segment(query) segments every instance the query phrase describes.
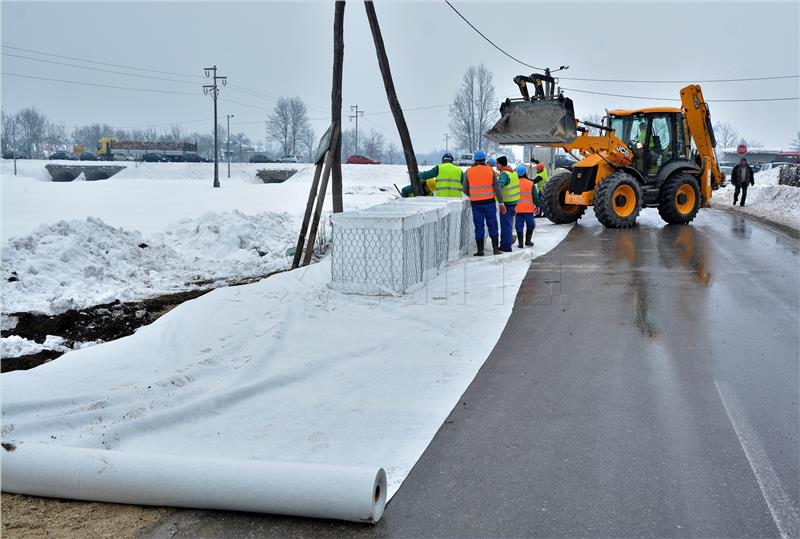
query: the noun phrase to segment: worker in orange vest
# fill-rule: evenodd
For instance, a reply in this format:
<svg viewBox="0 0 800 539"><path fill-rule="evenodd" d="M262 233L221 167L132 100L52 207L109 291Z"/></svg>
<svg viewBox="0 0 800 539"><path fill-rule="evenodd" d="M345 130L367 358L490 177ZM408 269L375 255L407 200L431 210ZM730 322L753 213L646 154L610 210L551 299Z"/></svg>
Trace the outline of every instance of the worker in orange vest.
<svg viewBox="0 0 800 539"><path fill-rule="evenodd" d="M516 172L519 178L520 192L520 198L516 207L515 226L518 242L518 247L523 249L523 232L525 232L525 238L524 245L529 247L534 245L532 239L535 227L535 213L540 202L536 187L532 181L527 178L527 167L523 164L516 166Z"/></svg>
<svg viewBox="0 0 800 539"><path fill-rule="evenodd" d="M496 176L493 170L486 162L486 155L484 151L479 150L474 153L473 159L475 164L467 170L464 176L463 191L470 199L477 249L473 256L484 256L485 227L488 228L494 255L498 255L502 253L499 249L498 223L496 214L498 207L495 201L499 202L499 210L501 214L506 214L506 208L503 202L503 195Z"/></svg>

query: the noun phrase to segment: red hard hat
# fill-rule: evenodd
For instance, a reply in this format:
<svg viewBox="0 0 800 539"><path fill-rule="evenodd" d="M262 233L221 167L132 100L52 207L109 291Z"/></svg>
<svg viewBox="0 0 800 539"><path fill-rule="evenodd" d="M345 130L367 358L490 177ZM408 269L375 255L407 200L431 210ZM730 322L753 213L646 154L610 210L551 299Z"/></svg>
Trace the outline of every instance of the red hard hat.
<svg viewBox="0 0 800 539"><path fill-rule="evenodd" d="M538 163L537 162L536 167L537 172L541 172L544 170L544 166L542 163Z"/></svg>

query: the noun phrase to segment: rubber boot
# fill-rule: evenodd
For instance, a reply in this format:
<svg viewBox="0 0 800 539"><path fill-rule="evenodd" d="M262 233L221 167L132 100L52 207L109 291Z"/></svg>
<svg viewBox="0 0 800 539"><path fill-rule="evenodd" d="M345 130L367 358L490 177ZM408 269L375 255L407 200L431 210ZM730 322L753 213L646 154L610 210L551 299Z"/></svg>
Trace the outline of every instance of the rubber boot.
<svg viewBox="0 0 800 539"><path fill-rule="evenodd" d="M520 233L517 234L518 246L519 248L523 248L523 241L522 234Z"/></svg>
<svg viewBox="0 0 800 539"><path fill-rule="evenodd" d="M534 231L535 230L530 229L526 231L526 236L525 245L530 247L534 245L532 238Z"/></svg>
<svg viewBox="0 0 800 539"><path fill-rule="evenodd" d="M475 252L473 256L484 256L484 245L485 241L484 239L480 239L480 240L476 239L476 243L477 249L476 254Z"/></svg>
<svg viewBox="0 0 800 539"><path fill-rule="evenodd" d="M502 254L502 252L499 248L499 238L497 237L492 237L491 240L494 255L498 255Z"/></svg>

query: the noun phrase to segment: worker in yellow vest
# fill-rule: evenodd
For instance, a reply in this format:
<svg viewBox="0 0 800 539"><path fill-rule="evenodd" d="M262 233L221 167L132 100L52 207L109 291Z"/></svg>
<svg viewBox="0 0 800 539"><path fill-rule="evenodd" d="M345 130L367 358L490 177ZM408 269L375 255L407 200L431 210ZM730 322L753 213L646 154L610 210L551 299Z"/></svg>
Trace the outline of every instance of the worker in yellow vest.
<svg viewBox="0 0 800 539"><path fill-rule="evenodd" d="M517 233L518 247L523 249L523 232L525 235L524 246L533 246L532 239L535 227L535 215L537 207L540 206L540 200L534 184L531 180L527 178L527 167L523 164L519 164L516 169L520 184L520 199L516 206L515 227Z"/></svg>
<svg viewBox="0 0 800 539"><path fill-rule="evenodd" d="M436 190L436 178L431 178L426 180L422 183L423 193L424 196L433 196ZM401 189L400 191L402 198L407 198L414 197L413 189L410 184Z"/></svg>
<svg viewBox="0 0 800 539"><path fill-rule="evenodd" d="M520 185L519 178L515 170L508 165L507 156L500 156L496 158L496 165L498 173L498 182L501 187L504 202L507 211L500 216L500 251L505 252L512 252L512 241L513 221L516 205L520 198Z"/></svg>
<svg viewBox="0 0 800 539"><path fill-rule="evenodd" d="M463 190L463 177L464 173L462 169L453 163L454 159L452 153L446 152L442 157L441 164L419 174L419 179L424 180L435 179L434 197L444 197L461 198Z"/></svg>
<svg viewBox="0 0 800 539"><path fill-rule="evenodd" d="M548 172L544 164L535 159L531 161L534 187L537 192L537 195L541 197L548 181ZM542 217L544 217L542 206L537 204L538 208L537 214Z"/></svg>
<svg viewBox="0 0 800 539"><path fill-rule="evenodd" d="M486 162L486 155L484 151L478 149L473 156L474 165L468 169L464 175L464 193L469 197L472 212L477 250L474 256L484 256L485 228L488 228L494 255L500 254L499 245L496 201L499 202L499 209L501 216L508 212L503 202L503 194L493 170Z"/></svg>

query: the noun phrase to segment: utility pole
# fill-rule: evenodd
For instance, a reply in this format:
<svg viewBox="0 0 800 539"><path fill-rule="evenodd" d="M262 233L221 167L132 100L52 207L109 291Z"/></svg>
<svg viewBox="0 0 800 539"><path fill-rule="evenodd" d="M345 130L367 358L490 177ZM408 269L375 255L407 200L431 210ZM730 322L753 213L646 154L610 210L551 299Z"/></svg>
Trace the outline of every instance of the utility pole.
<svg viewBox="0 0 800 539"><path fill-rule="evenodd" d="M230 178L230 166L231 162L230 149L230 118L235 117L235 116L231 114L227 114L227 141L226 145L227 163L227 177Z"/></svg>
<svg viewBox="0 0 800 539"><path fill-rule="evenodd" d="M333 44L334 51L331 96L332 111L331 116L332 132L340 133L332 147L331 189L333 213L339 213L343 212L341 157L341 128L343 67L344 47L344 23L345 1L335 1Z"/></svg>
<svg viewBox="0 0 800 539"><path fill-rule="evenodd" d="M350 107L351 111L354 111L354 114L349 116L351 120L355 118L355 149L354 153L358 155L358 119L359 115L363 116L364 112L363 110L359 110L359 105L355 105Z"/></svg>
<svg viewBox="0 0 800 539"><path fill-rule="evenodd" d="M445 152L447 153L449 150L448 143L449 137L448 133L445 133L444 135L445 147Z"/></svg>
<svg viewBox="0 0 800 539"><path fill-rule="evenodd" d="M218 163L219 151L218 140L217 117L217 100L219 93L218 80L225 86L227 82L227 77L223 76L217 76L217 67L215 64L213 67L205 68L205 76L212 79L213 84L207 85L203 85L203 90L205 95L211 94L214 106L214 179L213 188L220 188L218 170Z"/></svg>
<svg viewBox="0 0 800 539"><path fill-rule="evenodd" d="M413 192L417 196L423 196L423 190L418 175L419 171L408 128L395 89L386 52L373 1L367 0L364 3L372 35L388 101L400 136Z"/></svg>
<svg viewBox="0 0 800 539"><path fill-rule="evenodd" d="M17 155L16 146L17 148L16 139L16 127L17 117L15 116L12 123L12 133L13 149L14 171L14 175L17 176Z"/></svg>

